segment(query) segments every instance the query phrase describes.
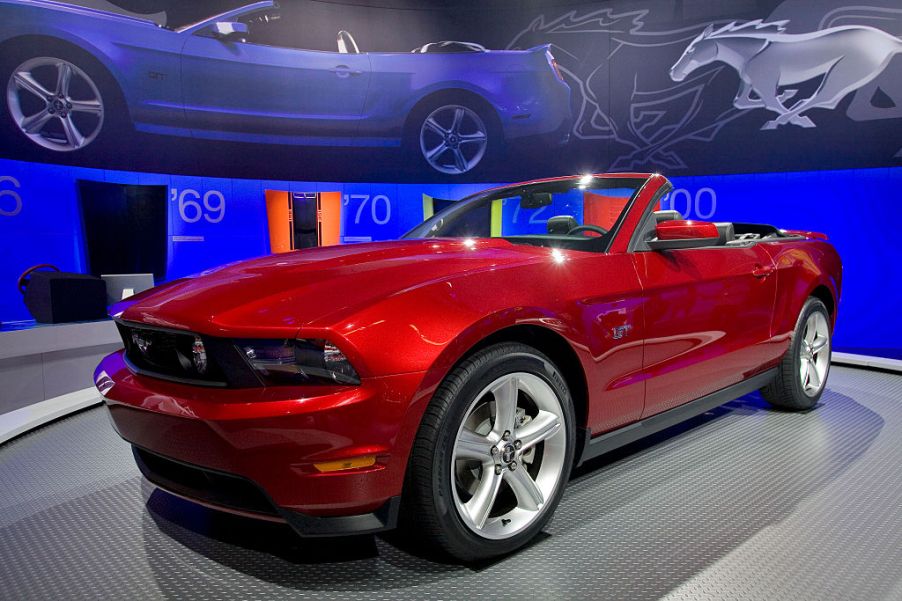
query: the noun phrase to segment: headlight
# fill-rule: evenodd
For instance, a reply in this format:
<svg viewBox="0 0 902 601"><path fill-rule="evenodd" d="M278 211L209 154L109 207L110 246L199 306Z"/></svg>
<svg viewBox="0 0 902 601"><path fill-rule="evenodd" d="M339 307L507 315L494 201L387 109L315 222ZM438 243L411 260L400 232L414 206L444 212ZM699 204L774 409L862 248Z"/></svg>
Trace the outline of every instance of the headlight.
<svg viewBox="0 0 902 601"><path fill-rule="evenodd" d="M239 347L251 366L267 385L330 384L360 385L359 376L339 348L327 341L316 339L306 340L253 340L239 341Z"/></svg>

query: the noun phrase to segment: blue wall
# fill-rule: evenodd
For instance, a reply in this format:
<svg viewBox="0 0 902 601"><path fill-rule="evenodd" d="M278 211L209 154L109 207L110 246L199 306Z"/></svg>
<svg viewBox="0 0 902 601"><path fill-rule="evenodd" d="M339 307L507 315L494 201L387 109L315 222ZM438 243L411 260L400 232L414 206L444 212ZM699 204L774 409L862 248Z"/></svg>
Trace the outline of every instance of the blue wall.
<svg viewBox="0 0 902 601"><path fill-rule="evenodd" d="M843 260L843 288L835 339L837 348L902 350L902 256L899 220L895 210L902 185L902 168L878 169L687 177L672 178L675 189L663 203L666 208L673 208L690 217L716 221L736 221L769 223L782 228L825 232Z"/></svg>
<svg viewBox="0 0 902 601"><path fill-rule="evenodd" d="M87 264L76 187L77 179L123 183L166 185L169 191L168 278L175 278L227 262L269 253L264 191L268 189L296 192L339 191L343 194L342 237L347 241L395 239L422 220L423 194L456 200L492 184L354 184L210 178L125 172L0 160L0 321L24 320L29 317L13 284L20 273L33 264L49 262L71 271L86 271ZM902 168L881 169L673 178L675 189L663 203L687 216L712 220L765 222L787 229L806 229L825 232L844 260L844 287L835 342L838 348L902 349L902 319L899 315L902 269L895 199L902 184Z"/></svg>
<svg viewBox="0 0 902 601"><path fill-rule="evenodd" d="M423 194L443 199L459 199L493 184L376 184L281 181L197 177L105 170L25 162L0 159L0 278L0 321L25 320L29 316L14 285L17 278L26 268L39 263L52 263L67 271L87 271L87 259L77 191L78 179L126 184L164 185L169 191L168 265L167 278L172 279L228 262L269 253L269 240L264 190L280 190L294 192L341 192L343 200L342 238L350 242L395 239L423 220Z"/></svg>

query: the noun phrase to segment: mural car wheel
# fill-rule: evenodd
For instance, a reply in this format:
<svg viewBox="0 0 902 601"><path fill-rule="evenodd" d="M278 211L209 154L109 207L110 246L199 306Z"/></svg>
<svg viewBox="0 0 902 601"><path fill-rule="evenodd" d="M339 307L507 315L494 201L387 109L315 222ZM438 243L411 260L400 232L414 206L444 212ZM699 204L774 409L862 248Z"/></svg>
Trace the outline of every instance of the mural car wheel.
<svg viewBox="0 0 902 601"><path fill-rule="evenodd" d="M102 131L104 124L104 99L97 84L87 72L68 60L52 57L35 57L27 60L11 71L7 87L7 106L14 124L23 135L42 148L59 152L69 152L81 149L92 143Z"/></svg>
<svg viewBox="0 0 902 601"><path fill-rule="evenodd" d="M436 392L423 419L411 460L405 502L411 504L408 514L418 538L423 536L452 556L467 561L485 559L507 553L525 544L546 525L559 501L572 466L575 440L572 401L561 374L549 359L533 348L519 343L499 343L475 354L451 372Z"/></svg>
<svg viewBox="0 0 902 601"><path fill-rule="evenodd" d="M789 349L779 367L779 373L772 383L761 390L762 395L773 406L787 410L805 410L814 407L823 392L829 372L831 357L831 337L829 313L821 300L812 297L808 299L799 317Z"/></svg>
<svg viewBox="0 0 902 601"><path fill-rule="evenodd" d="M489 131L484 120L475 110L461 104L447 104L436 108L428 114L421 124L419 134L419 147L423 158L429 166L441 173L452 175L464 174L474 169L483 159L489 144Z"/></svg>

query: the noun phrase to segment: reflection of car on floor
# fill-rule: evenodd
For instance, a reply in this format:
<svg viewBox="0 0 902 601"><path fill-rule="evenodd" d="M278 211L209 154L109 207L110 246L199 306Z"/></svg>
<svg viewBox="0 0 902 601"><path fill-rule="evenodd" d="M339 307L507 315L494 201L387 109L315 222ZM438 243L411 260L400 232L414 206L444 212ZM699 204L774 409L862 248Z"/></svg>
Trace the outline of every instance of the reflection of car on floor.
<svg viewBox="0 0 902 601"><path fill-rule="evenodd" d="M412 52L362 53L349 32L338 32L336 52L326 52L269 45L269 32L279 18L272 2L258 2L194 23L170 29L140 18L40 0L0 0L0 45L3 81L7 83L5 125L47 150L59 152L81 150L117 134L114 123L132 124L141 131L222 140L309 145L396 146L404 144L432 169L448 174L466 173L506 143L528 137L540 137L556 145L568 140L570 123L570 89L563 80L546 45L525 51L489 51L474 43L446 42L426 45Z"/></svg>
<svg viewBox="0 0 902 601"><path fill-rule="evenodd" d="M841 274L840 259L821 234L780 230L769 225L683 221L677 212L654 210L671 185L660 175L620 174L545 180L490 190L445 208L399 241L315 248L234 264L147 291L113 308L126 348L105 358L94 374L120 436L132 443L143 474L162 488L217 508L292 525L302 536L377 532L401 523L456 558L473 559L496 556L525 544L548 522L574 465L758 389L776 407L793 410L813 408L825 387Z"/></svg>

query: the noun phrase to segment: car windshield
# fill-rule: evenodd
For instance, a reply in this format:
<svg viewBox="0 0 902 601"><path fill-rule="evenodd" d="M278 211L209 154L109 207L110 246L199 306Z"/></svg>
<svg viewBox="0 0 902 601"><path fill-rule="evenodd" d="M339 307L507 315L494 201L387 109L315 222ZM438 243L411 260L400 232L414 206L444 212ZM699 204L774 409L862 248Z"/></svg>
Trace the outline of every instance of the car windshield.
<svg viewBox="0 0 902 601"><path fill-rule="evenodd" d="M513 243L549 247L595 250L606 248L612 231L636 194L646 180L641 178L594 176L574 176L566 178L494 189L454 202L406 234L403 238L503 238Z"/></svg>

